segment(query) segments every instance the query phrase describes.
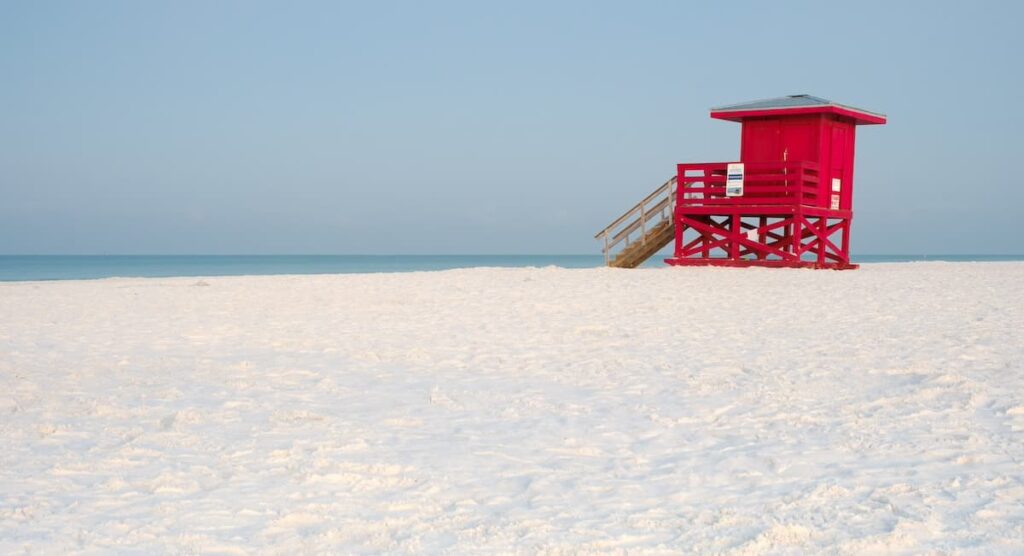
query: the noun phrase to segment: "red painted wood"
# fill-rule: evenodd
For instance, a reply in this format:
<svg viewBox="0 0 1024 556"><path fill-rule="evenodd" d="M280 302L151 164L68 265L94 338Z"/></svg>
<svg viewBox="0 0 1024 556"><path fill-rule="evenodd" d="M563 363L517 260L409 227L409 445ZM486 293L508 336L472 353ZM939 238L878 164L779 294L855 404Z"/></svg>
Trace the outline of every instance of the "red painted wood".
<svg viewBox="0 0 1024 556"><path fill-rule="evenodd" d="M885 116L859 111L837 106L814 106L810 107L779 108L738 111L711 111L711 117L713 118L739 122L749 118L797 116L810 114L825 113L849 119L860 125L884 124L888 122Z"/></svg>
<svg viewBox="0 0 1024 556"><path fill-rule="evenodd" d="M858 264L848 263L830 262L821 264L814 262L801 262L795 263L780 261L760 261L717 259L692 259L682 260L666 259L665 263L675 266L706 266L729 267L756 267L791 268L799 268L849 270L860 268Z"/></svg>
<svg viewBox="0 0 1024 556"><path fill-rule="evenodd" d="M850 234L853 215L853 178L856 126L866 124L885 124L886 117L835 106L826 106L732 112L712 112L711 117L742 122L740 160L745 164L744 193L741 197L725 197L725 175L728 162L687 163L677 165L677 199L674 214L676 229L674 257L665 260L671 265L752 266L848 269L858 267L850 262ZM839 180L838 209L832 209L833 179Z"/></svg>

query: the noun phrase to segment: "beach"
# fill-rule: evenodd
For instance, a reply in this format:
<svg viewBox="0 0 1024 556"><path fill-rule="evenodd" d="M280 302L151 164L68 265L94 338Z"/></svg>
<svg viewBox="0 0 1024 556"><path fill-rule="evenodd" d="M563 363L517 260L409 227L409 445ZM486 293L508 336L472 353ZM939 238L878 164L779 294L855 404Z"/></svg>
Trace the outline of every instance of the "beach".
<svg viewBox="0 0 1024 556"><path fill-rule="evenodd" d="M686 268L636 269L486 268L379 274L104 279L0 283L0 553L106 552L227 554L362 553L815 553L1012 553L1024 550L1024 262L867 264L855 271Z"/></svg>

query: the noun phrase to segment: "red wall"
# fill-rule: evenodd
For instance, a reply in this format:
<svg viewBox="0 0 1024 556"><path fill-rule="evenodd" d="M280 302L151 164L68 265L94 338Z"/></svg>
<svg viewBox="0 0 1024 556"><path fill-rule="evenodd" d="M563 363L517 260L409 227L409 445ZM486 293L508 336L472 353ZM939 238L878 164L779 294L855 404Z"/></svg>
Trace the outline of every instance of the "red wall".
<svg viewBox="0 0 1024 556"><path fill-rule="evenodd" d="M812 114L772 117L745 118L742 125L740 162L812 161L820 164L819 205L827 208L831 206L832 178L841 179L840 200L840 209L849 211L852 207L853 169L855 134L855 125L851 120L830 114Z"/></svg>

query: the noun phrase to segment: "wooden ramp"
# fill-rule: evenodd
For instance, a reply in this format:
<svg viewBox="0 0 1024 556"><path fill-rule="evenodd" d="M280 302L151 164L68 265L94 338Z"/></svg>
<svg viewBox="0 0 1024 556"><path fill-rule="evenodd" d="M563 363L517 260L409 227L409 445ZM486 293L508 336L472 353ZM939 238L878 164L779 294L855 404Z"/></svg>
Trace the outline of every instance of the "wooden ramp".
<svg viewBox="0 0 1024 556"><path fill-rule="evenodd" d="M606 266L621 268L635 268L652 256L674 239L675 229L673 215L675 205L677 177L673 177L596 235L595 239L602 240Z"/></svg>

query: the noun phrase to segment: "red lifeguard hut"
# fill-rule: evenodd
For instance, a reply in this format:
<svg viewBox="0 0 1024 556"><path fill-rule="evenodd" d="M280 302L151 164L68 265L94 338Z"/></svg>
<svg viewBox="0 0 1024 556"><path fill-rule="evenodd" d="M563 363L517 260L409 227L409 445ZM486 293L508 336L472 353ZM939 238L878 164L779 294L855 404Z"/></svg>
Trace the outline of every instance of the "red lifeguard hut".
<svg viewBox="0 0 1024 556"><path fill-rule="evenodd" d="M674 239L676 244L672 257L665 260L670 265L804 267L840 269L856 268L849 256L856 125L886 124L886 116L809 95L791 96L713 108L710 117L742 123L740 159L736 162L678 164L677 175L597 236L604 239L606 260L610 266L635 267ZM624 243L619 253L613 256L610 249Z"/></svg>

